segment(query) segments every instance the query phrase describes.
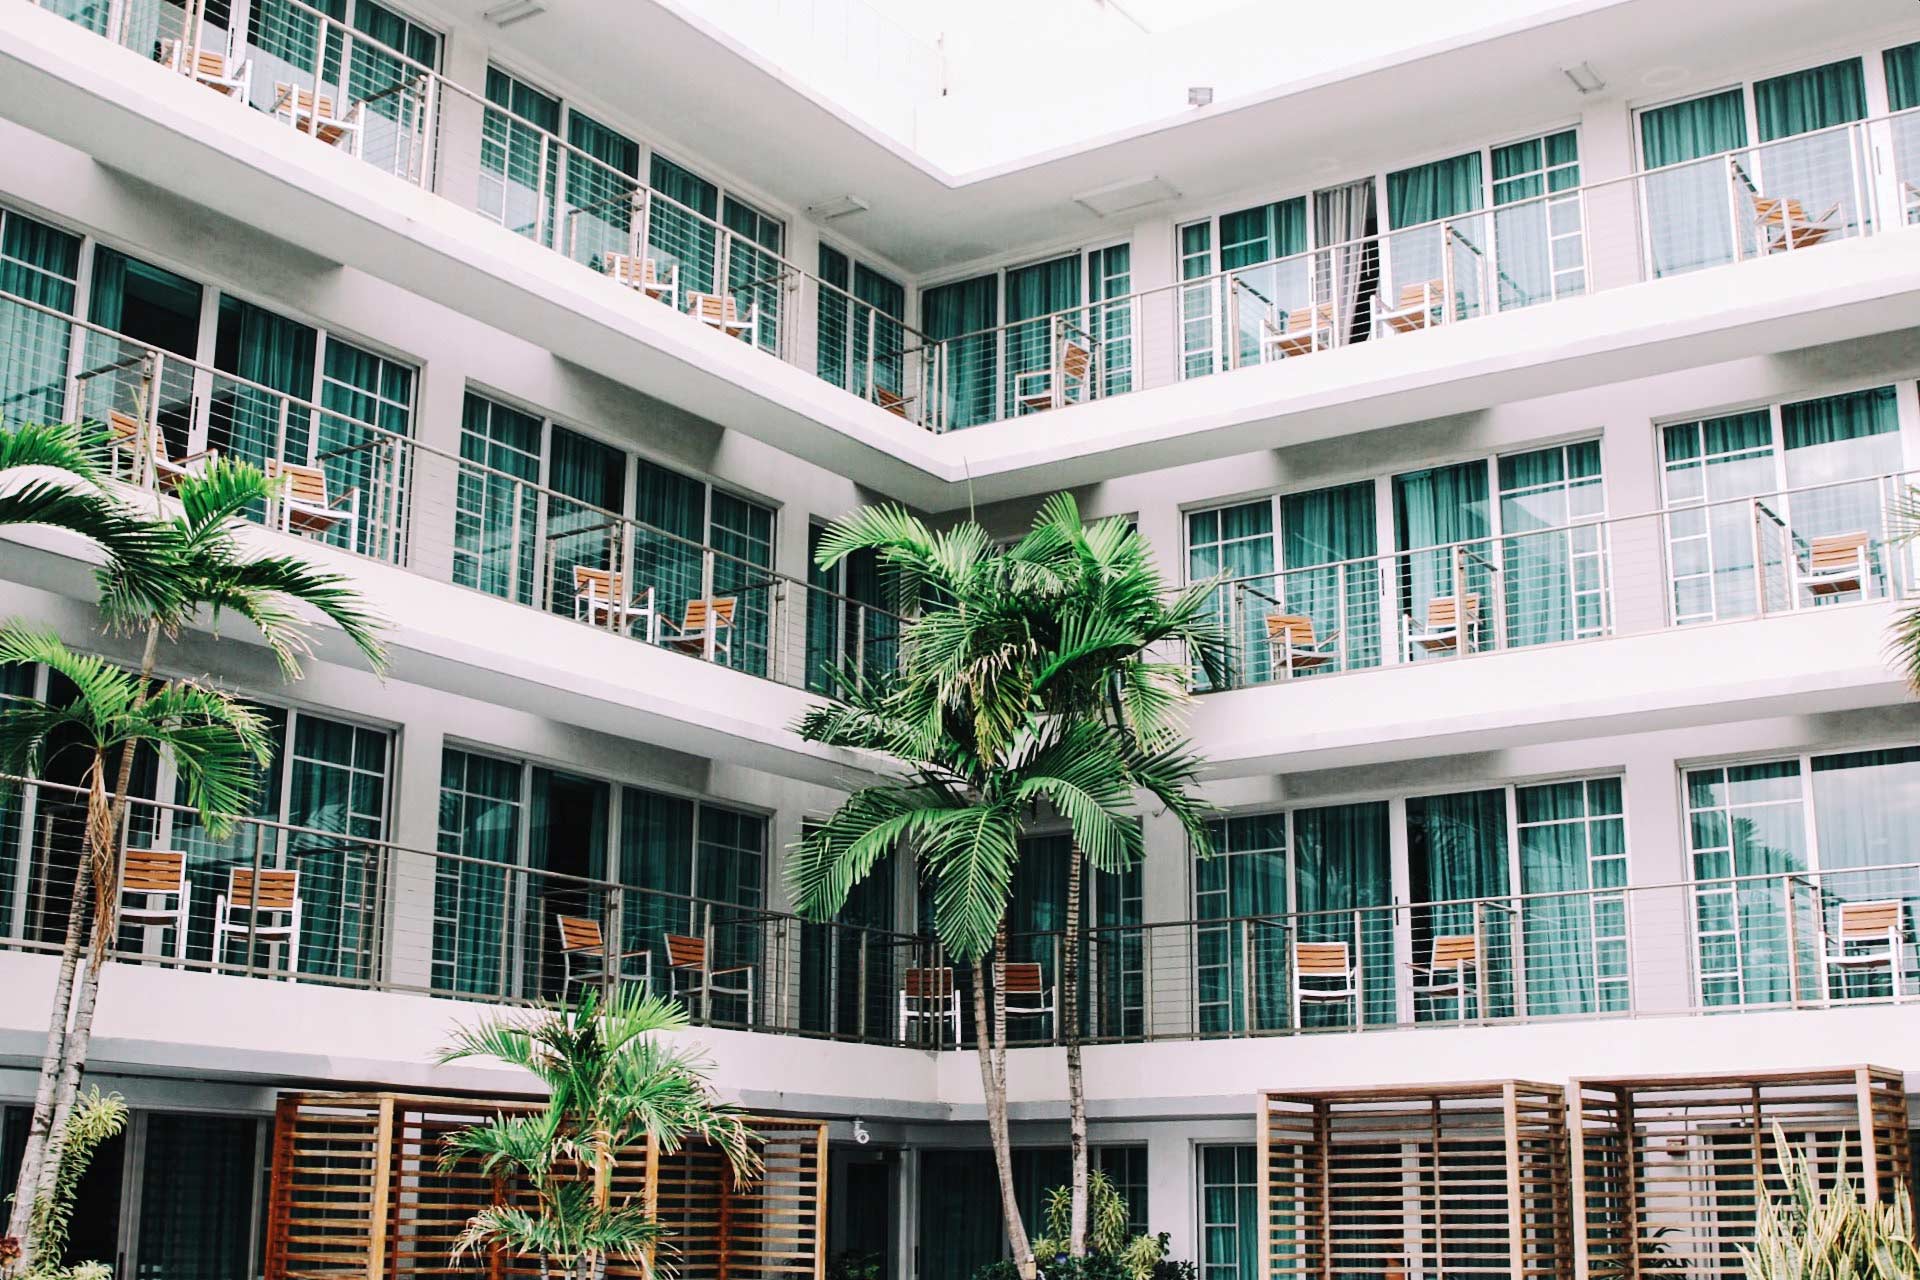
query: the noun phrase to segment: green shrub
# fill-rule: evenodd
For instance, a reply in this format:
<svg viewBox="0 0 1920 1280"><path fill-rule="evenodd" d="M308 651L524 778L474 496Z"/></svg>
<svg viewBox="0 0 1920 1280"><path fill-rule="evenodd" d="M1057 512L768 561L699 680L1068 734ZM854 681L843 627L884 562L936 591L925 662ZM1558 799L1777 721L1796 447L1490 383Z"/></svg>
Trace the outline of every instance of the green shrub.
<svg viewBox="0 0 1920 1280"><path fill-rule="evenodd" d="M1920 1274L1920 1252L1916 1248L1910 1204L1905 1187L1897 1188L1893 1204L1863 1203L1852 1183L1844 1178L1830 1189L1822 1187L1807 1153L1791 1148L1777 1125L1774 1132L1787 1194L1761 1199L1754 1243L1739 1248L1748 1280L1911 1280Z"/></svg>

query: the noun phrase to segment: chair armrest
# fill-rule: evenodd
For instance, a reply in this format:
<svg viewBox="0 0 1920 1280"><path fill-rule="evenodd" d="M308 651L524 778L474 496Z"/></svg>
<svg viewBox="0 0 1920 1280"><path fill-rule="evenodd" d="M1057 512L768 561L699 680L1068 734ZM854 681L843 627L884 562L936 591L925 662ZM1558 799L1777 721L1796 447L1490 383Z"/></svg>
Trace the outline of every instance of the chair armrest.
<svg viewBox="0 0 1920 1280"><path fill-rule="evenodd" d="M724 968L712 968L705 971L711 976L723 976L736 973L755 971L756 965L738 965Z"/></svg>
<svg viewBox="0 0 1920 1280"><path fill-rule="evenodd" d="M340 508L347 505L357 507L360 489L355 487L347 490L339 495L328 504L329 508Z"/></svg>
<svg viewBox="0 0 1920 1280"><path fill-rule="evenodd" d="M1021 394L1025 383L1031 380L1040 379L1050 379L1053 371L1049 369L1022 372L1015 375L1015 396Z"/></svg>

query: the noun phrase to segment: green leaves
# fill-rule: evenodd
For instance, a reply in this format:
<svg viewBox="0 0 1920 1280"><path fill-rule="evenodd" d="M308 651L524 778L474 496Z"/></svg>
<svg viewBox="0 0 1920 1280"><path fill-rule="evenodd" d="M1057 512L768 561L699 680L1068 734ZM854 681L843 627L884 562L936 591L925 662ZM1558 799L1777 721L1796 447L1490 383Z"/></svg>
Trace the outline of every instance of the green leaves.
<svg viewBox="0 0 1920 1280"><path fill-rule="evenodd" d="M1909 1280L1920 1273L1920 1249L1916 1245L1910 1201L1905 1186L1896 1187L1893 1203L1863 1202L1851 1181L1842 1176L1837 1182L1820 1177L1811 1153L1794 1148L1776 1123L1772 1136L1786 1195L1762 1197L1753 1242L1738 1247L1748 1280Z"/></svg>

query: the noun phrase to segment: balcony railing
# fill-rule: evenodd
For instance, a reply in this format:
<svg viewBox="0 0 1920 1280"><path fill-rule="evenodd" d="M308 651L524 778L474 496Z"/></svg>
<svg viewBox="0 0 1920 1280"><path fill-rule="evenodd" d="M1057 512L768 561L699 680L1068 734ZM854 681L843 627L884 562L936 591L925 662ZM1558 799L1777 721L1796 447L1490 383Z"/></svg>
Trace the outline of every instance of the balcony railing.
<svg viewBox="0 0 1920 1280"><path fill-rule="evenodd" d="M1652 512L1610 517L1231 579L1220 587L1214 608L1234 643L1233 684L1240 687L1392 665L1471 658L1503 651L1902 597L1920 583L1902 515L1916 476L1893 473L1735 498L1678 504Z"/></svg>
<svg viewBox="0 0 1920 1280"><path fill-rule="evenodd" d="M117 477L143 490L162 492L214 454L306 478L306 492L251 513L273 527L668 650L818 693L836 692L840 672L862 679L890 672L898 656L902 620L888 610L785 575L758 560L647 524L473 459L442 452L362 419L378 411L370 399L329 385L329 403L312 402L64 315L15 295L0 294L0 351L0 419L87 421L108 429Z"/></svg>
<svg viewBox="0 0 1920 1280"><path fill-rule="evenodd" d="M146 867L140 891L120 894L124 918L112 954L126 963L479 1001L527 1004L554 1002L613 975L679 997L699 1024L929 1049L972 1044L971 968L951 963L933 940L883 929L807 922L791 915L521 865L511 850L499 860L415 850L333 829L244 820L216 838L183 806L134 800L121 826L128 848L177 855L178 893ZM1920 991L1920 863L1743 875L1653 886L1630 885L1090 928L1081 966L1082 1034L1098 1042L1352 1032L1378 1029L1808 1008L1913 1001ZM7 778L0 827L7 849L0 881L0 946L41 952L59 949L82 845L86 792L59 784ZM1012 1040L1028 1045L1059 1042L1064 934L1014 934L1009 962L1033 967L1035 990L1013 996ZM282 907L246 912L243 882L262 884L262 902L278 875ZM581 924L617 954L612 965L579 946Z"/></svg>
<svg viewBox="0 0 1920 1280"><path fill-rule="evenodd" d="M229 32L208 19L205 0L35 0L122 45L287 123L289 146L330 145L464 206L629 287L639 299L670 306L933 431L955 430L1371 341L1404 340L1421 331L1702 269L1790 255L1920 222L1920 110L1876 117L1597 183L1555 189L1166 286L1083 302L971 332L933 336L788 259L749 227L760 219L691 206L400 52L295 0L257 0L247 30Z"/></svg>

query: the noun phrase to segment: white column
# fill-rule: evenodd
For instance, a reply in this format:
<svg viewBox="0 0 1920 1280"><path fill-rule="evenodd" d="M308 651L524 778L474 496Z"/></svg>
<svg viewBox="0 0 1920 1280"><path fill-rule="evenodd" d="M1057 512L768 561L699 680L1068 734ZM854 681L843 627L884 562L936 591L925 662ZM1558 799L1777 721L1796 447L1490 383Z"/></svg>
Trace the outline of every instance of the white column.
<svg viewBox="0 0 1920 1280"><path fill-rule="evenodd" d="M1176 283L1178 270L1176 232L1170 220L1156 219L1135 224L1130 239L1130 274L1132 291L1140 295L1134 316L1134 389L1171 384L1179 378L1180 309L1177 291L1169 287Z"/></svg>
<svg viewBox="0 0 1920 1280"><path fill-rule="evenodd" d="M436 862L431 853L438 841L440 780L444 735L436 720L413 720L404 724L400 733L397 767L393 780L394 816L390 837L397 847L388 864L385 980L398 986L425 987L431 979Z"/></svg>
<svg viewBox="0 0 1920 1280"><path fill-rule="evenodd" d="M1628 896L1633 1008L1636 1013L1683 1011L1693 1004L1692 962L1690 942L1693 907L1690 892L1683 887L1632 891ZM1630 756L1625 762L1625 792L1629 885L1678 885L1691 878L1678 771L1669 751L1658 750Z"/></svg>
<svg viewBox="0 0 1920 1280"><path fill-rule="evenodd" d="M1198 1201L1196 1159L1196 1148L1186 1135L1184 1125L1155 1125L1147 1140L1149 1226L1152 1231L1165 1231L1169 1236L1170 1258L1198 1260L1200 1233L1196 1213Z"/></svg>

